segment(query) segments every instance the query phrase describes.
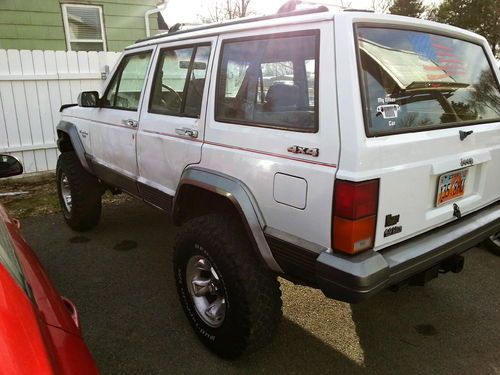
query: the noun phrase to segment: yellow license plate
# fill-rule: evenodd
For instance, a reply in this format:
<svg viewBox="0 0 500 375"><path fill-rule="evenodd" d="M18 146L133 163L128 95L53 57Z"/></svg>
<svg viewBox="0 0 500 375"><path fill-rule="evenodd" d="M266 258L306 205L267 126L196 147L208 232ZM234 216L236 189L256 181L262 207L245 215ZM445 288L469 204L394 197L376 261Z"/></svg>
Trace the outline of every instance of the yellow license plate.
<svg viewBox="0 0 500 375"><path fill-rule="evenodd" d="M436 206L439 206L445 203L460 197L464 195L465 186L466 180L468 173L468 169L464 169L455 171L444 174L439 177L437 193Z"/></svg>

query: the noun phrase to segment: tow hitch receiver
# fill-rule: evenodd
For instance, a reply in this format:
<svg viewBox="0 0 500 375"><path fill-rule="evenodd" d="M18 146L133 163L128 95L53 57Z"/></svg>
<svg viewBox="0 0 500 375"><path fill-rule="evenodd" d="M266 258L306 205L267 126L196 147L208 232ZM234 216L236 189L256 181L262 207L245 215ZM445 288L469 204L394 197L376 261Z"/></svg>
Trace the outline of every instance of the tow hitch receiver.
<svg viewBox="0 0 500 375"><path fill-rule="evenodd" d="M418 274L413 276L408 280L408 284L414 286L423 286L429 281L437 277L439 273L446 273L450 271L454 273L458 273L462 271L464 264L464 257L460 255L455 255L451 257L446 259L439 264Z"/></svg>
<svg viewBox="0 0 500 375"><path fill-rule="evenodd" d="M464 266L464 257L460 255L456 255L449 258L442 262L439 269L440 273L445 273L450 271L454 273L458 273L462 271Z"/></svg>
<svg viewBox="0 0 500 375"><path fill-rule="evenodd" d="M437 265L433 267L413 276L409 279L408 280L408 284L412 286L423 286L432 279L437 278L440 270L440 265Z"/></svg>

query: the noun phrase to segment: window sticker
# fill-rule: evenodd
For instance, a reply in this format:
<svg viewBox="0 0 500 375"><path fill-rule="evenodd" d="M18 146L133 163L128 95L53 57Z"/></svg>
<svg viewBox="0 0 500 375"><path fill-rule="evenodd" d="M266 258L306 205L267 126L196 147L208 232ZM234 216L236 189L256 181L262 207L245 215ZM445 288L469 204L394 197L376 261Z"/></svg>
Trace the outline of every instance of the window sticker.
<svg viewBox="0 0 500 375"><path fill-rule="evenodd" d="M400 106L397 104L386 104L388 105L383 105L377 106L377 116L381 114L382 115L384 119L388 119L397 118L398 116L398 111L400 110Z"/></svg>
<svg viewBox="0 0 500 375"><path fill-rule="evenodd" d="M391 97L390 94L388 94L383 98L377 98L378 104L382 104L395 103L396 101L396 99Z"/></svg>

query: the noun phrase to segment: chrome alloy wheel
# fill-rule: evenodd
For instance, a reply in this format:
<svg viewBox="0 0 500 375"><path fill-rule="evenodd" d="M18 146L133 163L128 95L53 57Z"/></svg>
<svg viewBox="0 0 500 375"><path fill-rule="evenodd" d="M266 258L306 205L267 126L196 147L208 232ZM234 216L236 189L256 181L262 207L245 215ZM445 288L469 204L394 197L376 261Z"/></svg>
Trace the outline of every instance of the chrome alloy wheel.
<svg viewBox="0 0 500 375"><path fill-rule="evenodd" d="M72 199L69 181L68 177L63 173L61 173L60 184L60 188L61 194L65 207L68 212L71 212L72 208Z"/></svg>
<svg viewBox="0 0 500 375"><path fill-rule="evenodd" d="M196 311L200 318L208 325L213 328L217 328L221 326L224 321L226 310L225 292L220 278L210 261L204 257L199 255L195 255L188 260L186 271L186 283Z"/></svg>
<svg viewBox="0 0 500 375"><path fill-rule="evenodd" d="M492 235L489 237L490 241L492 241L495 245L500 247L500 232L496 232L498 233Z"/></svg>

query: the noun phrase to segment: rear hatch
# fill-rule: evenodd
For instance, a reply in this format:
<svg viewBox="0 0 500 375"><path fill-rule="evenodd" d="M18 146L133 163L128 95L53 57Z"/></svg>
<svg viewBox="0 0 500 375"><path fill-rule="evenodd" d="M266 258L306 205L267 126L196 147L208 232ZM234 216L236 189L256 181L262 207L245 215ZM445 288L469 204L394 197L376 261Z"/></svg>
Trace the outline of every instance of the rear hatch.
<svg viewBox="0 0 500 375"><path fill-rule="evenodd" d="M500 93L498 81L498 67L494 67L491 53L481 39L473 40L470 34L447 36L439 30L427 31L364 24L355 26L356 51L363 109L364 133L359 132L355 152L345 150L346 143L343 137L339 171L337 177L358 180L380 178L379 199L375 241L376 250L455 220L499 200L500 196ZM341 124L342 137L352 136L345 130Z"/></svg>

